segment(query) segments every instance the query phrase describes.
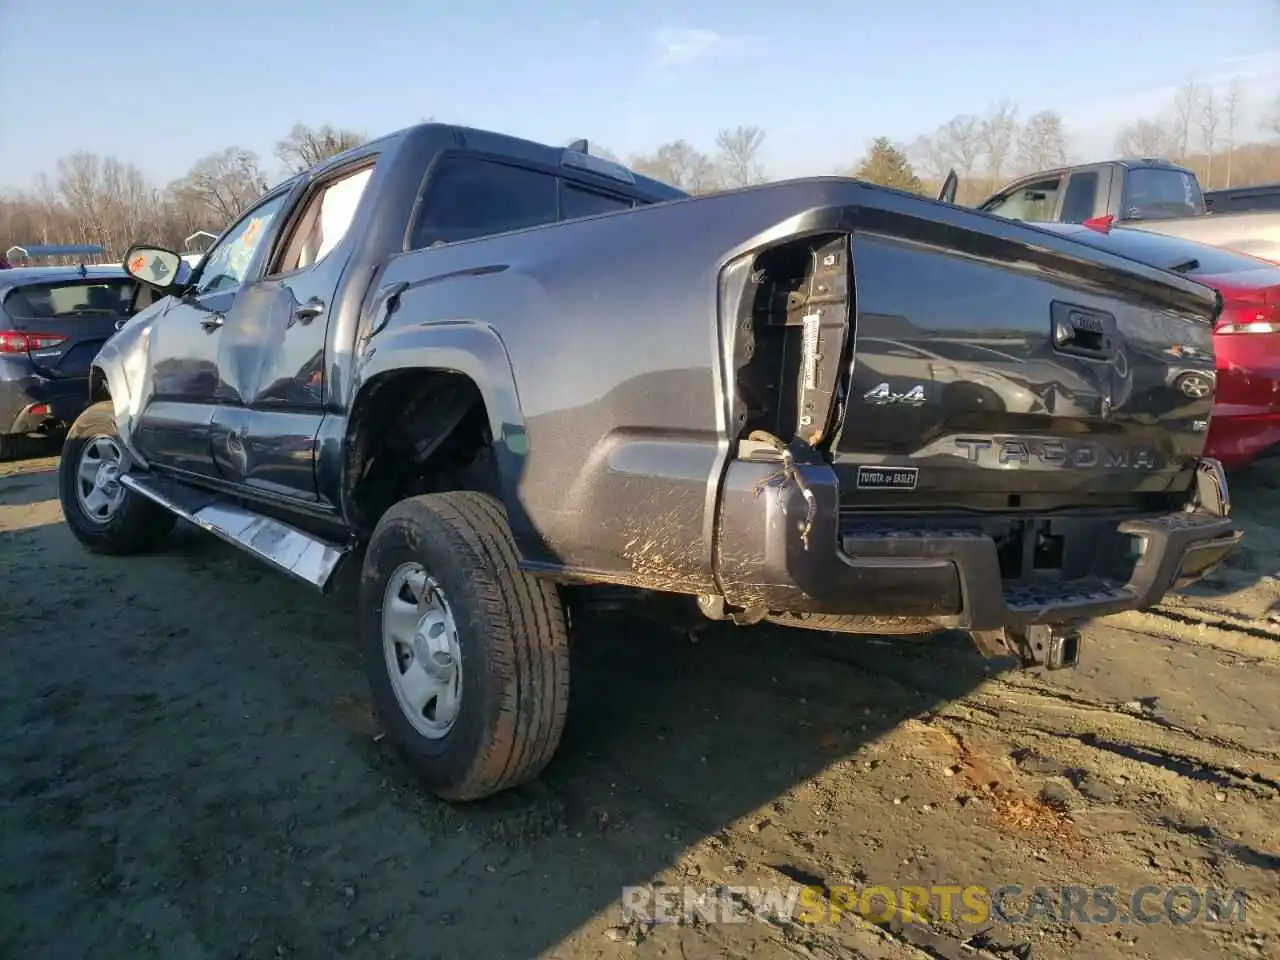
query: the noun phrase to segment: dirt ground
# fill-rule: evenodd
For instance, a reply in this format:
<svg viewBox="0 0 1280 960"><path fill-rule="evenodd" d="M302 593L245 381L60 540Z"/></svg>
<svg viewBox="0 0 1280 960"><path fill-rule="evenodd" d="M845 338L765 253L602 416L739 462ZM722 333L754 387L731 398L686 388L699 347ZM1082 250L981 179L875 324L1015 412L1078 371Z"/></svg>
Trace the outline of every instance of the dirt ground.
<svg viewBox="0 0 1280 960"><path fill-rule="evenodd" d="M94 557L81 550L61 523L52 458L4 466L0 480L0 622L5 640L0 690L0 955L18 958L585 957L1169 958L1280 957L1280 468L1254 469L1232 487L1247 544L1228 569L1152 614L1113 617L1088 628L1081 669L1041 676L982 661L960 637L927 641L846 638L769 628L715 630L698 641L636 621L591 622L577 626L571 714L561 752L538 784L464 809L429 799L377 735L354 648L351 579L322 600L207 536L180 529L165 552L133 560ZM622 924L622 886L648 884L970 885L1110 885L1122 892L1181 885L1247 890L1244 922L975 924L935 911L930 923L872 922L847 914L835 925L752 917L744 923Z"/></svg>

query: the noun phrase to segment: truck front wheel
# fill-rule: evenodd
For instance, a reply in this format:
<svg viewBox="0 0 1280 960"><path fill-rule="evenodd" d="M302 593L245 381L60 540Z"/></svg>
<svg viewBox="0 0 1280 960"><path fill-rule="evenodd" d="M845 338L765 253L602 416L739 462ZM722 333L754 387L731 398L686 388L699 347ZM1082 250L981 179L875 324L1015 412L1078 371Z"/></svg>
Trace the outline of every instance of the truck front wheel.
<svg viewBox="0 0 1280 960"><path fill-rule="evenodd" d="M119 478L127 468L127 459L119 440L111 401L104 401L88 407L73 424L65 439L59 464L59 495L65 521L76 538L91 551L104 554L135 554L147 552L160 544L176 525L176 516L143 496L123 486Z"/></svg>
<svg viewBox="0 0 1280 960"><path fill-rule="evenodd" d="M489 495L461 491L419 496L401 501L383 516L372 536L362 570L360 594L360 635L375 707L389 740L412 761L434 793L451 800L476 800L535 778L554 754L562 733L568 700L569 654L565 615L554 585L521 572L502 506Z"/></svg>

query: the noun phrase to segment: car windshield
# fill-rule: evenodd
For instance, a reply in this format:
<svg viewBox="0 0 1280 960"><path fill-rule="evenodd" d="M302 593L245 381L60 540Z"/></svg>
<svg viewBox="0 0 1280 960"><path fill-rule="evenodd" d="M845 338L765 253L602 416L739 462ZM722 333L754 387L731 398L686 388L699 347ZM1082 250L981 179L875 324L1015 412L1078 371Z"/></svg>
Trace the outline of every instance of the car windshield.
<svg viewBox="0 0 1280 960"><path fill-rule="evenodd" d="M1203 215L1206 211L1202 190L1193 174L1182 170L1139 167L1127 170L1122 215L1124 219L1158 219Z"/></svg>
<svg viewBox="0 0 1280 960"><path fill-rule="evenodd" d="M13 291L4 301L5 312L16 319L53 320L95 315L108 316L127 316L136 285L130 280L122 278L109 280L87 281L27 285Z"/></svg>

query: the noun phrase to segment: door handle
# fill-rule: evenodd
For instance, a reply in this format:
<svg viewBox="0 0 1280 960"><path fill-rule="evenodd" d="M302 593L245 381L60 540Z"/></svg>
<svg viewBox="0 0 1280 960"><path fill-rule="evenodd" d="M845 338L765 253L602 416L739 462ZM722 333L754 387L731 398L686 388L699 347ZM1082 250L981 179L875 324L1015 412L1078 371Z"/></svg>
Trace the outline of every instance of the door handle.
<svg viewBox="0 0 1280 960"><path fill-rule="evenodd" d="M313 298L296 308L294 315L299 322L306 324L310 322L324 313L326 306L324 302L318 298Z"/></svg>
<svg viewBox="0 0 1280 960"><path fill-rule="evenodd" d="M220 328L225 324L225 317L221 314L213 314L201 319L200 324L206 331L211 332Z"/></svg>

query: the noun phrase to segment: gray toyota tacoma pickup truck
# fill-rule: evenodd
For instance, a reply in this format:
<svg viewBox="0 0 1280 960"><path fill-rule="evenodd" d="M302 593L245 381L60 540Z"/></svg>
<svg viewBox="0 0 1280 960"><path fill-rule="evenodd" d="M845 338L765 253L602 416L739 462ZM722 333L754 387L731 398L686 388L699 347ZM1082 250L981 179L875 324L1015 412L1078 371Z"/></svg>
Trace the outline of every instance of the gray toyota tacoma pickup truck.
<svg viewBox="0 0 1280 960"><path fill-rule="evenodd" d="M362 145L272 190L232 225L186 278L175 251L137 245L124 269L162 295L109 339L91 368L92 405L70 430L60 467L60 496L69 528L89 550L122 555L157 548L180 516L322 591L344 559L363 547L358 623L374 702L388 735L442 797L472 800L533 778L551 758L562 731L569 688L568 610L620 598L683 598L696 617L864 634L968 630L982 652L1055 668L1075 663L1082 619L1157 603L1169 589L1202 576L1237 546L1221 467L1201 455L1213 397L1188 398L1168 386L1170 366L1214 368L1210 325L1221 308L1214 290L1031 226L845 178L802 179L694 198L591 155L581 141L566 150L457 126L426 123Z"/></svg>

